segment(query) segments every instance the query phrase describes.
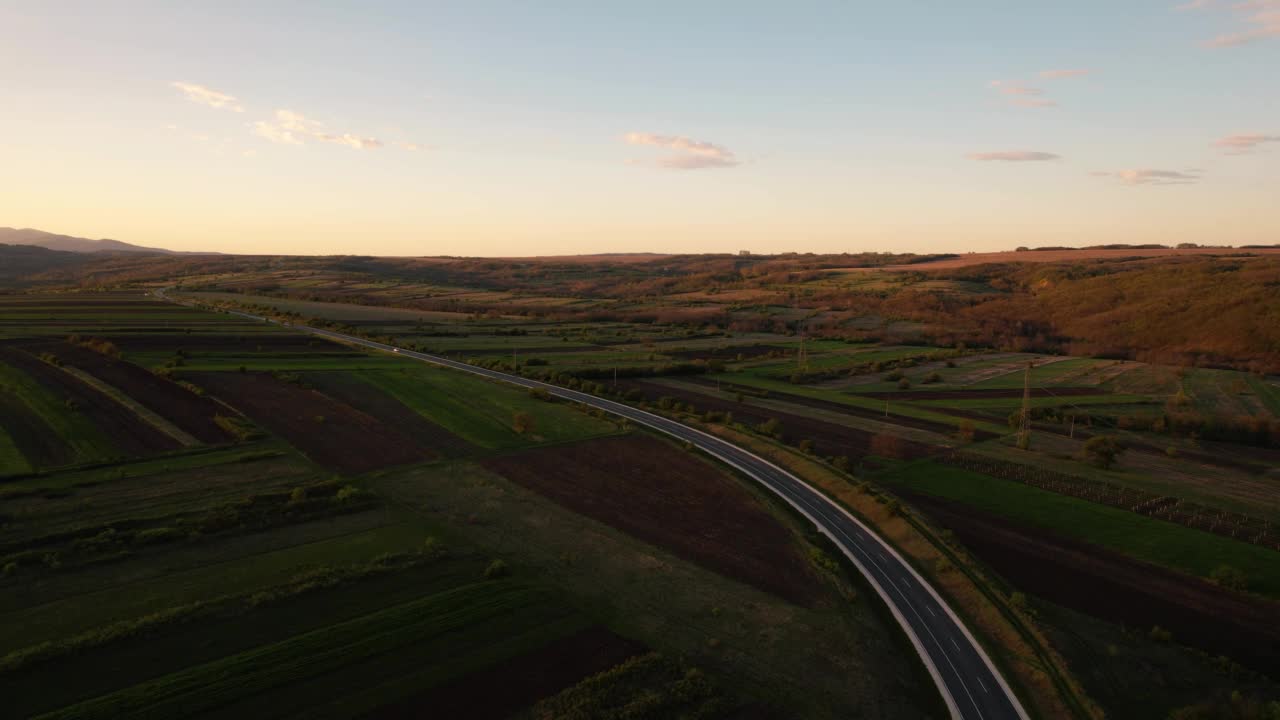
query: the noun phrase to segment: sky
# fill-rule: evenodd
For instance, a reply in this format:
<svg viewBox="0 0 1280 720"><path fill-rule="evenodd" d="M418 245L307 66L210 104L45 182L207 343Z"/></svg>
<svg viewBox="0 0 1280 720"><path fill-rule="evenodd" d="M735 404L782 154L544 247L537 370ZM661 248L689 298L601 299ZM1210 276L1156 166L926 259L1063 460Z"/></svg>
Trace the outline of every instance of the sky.
<svg viewBox="0 0 1280 720"><path fill-rule="evenodd" d="M1280 241L1280 0L1108 0L1100 2L753 2L488 1L443 2L177 2L0 0L0 225L177 249L244 253L517 256L619 252L967 252L1029 246L1128 243L1272 244Z"/></svg>

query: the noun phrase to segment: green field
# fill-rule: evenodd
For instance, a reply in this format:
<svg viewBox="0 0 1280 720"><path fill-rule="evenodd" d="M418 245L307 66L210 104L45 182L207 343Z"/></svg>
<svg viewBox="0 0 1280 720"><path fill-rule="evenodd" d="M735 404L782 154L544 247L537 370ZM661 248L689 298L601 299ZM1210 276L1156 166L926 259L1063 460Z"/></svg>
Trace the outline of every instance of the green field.
<svg viewBox="0 0 1280 720"><path fill-rule="evenodd" d="M877 477L882 482L954 501L1004 517L1109 548L1134 557L1205 578L1219 565L1233 565L1248 574L1251 588L1260 593L1280 598L1280 553L1260 547L1113 508L1027 486L929 462L922 462L901 467Z"/></svg>

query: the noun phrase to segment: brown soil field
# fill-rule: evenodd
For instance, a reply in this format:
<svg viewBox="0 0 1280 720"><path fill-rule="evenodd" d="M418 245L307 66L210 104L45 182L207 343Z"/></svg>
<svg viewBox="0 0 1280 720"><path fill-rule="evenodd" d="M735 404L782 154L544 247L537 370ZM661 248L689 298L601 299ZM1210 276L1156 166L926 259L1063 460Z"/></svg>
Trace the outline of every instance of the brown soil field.
<svg viewBox="0 0 1280 720"><path fill-rule="evenodd" d="M484 466L573 510L726 576L761 588L794 603L809 605L821 594L821 583L810 568L790 530L764 508L739 482L697 456L647 435L628 435L533 449L484 460Z"/></svg>
<svg viewBox="0 0 1280 720"><path fill-rule="evenodd" d="M664 354L681 359L713 359L734 360L740 355L745 359L751 359L767 355L772 352L788 349L767 345L747 345L745 346L731 346L695 349L663 352Z"/></svg>
<svg viewBox="0 0 1280 720"><path fill-rule="evenodd" d="M23 300L0 299L0 307L9 308L61 308L65 307L80 308L90 306L96 308L102 307L123 308L145 308L164 307L161 303L153 300L143 299L88 299L75 296L69 296L64 298L22 299Z"/></svg>
<svg viewBox="0 0 1280 720"><path fill-rule="evenodd" d="M525 358L543 355L566 353L584 353L600 351L606 349L595 345L585 346L579 345L575 346L565 345L564 346L520 347L447 350L447 352L469 356L510 356L514 350L517 354L517 359L521 360ZM429 338L424 344L430 345Z"/></svg>
<svg viewBox="0 0 1280 720"><path fill-rule="evenodd" d="M665 395L693 405L700 411L731 411L735 421L754 426L771 418L780 421L783 441L793 444L805 439L813 440L815 454L825 457L845 456L855 462L870 454L874 433L820 420L720 398L640 380L619 381L621 387L641 390L650 403ZM924 444L897 438L892 447L901 459L912 459L929 456L935 452L934 448Z"/></svg>
<svg viewBox="0 0 1280 720"><path fill-rule="evenodd" d="M35 413L24 404L8 393L0 391L0 416L3 420L0 424L8 434L31 466L37 469L55 467L70 463L75 456L67 443Z"/></svg>
<svg viewBox="0 0 1280 720"><path fill-rule="evenodd" d="M856 407L832 401L802 396L770 390L769 398L793 404L832 411L856 417L866 418L917 429L925 430L941 434L950 434L956 432L956 425L891 414L887 419L882 411ZM741 391L748 395L760 391L756 388L736 385L728 382L721 382L721 388L730 391ZM711 387L715 385L715 381L698 377L690 377L687 381ZM988 439L996 435L979 430L975 437L979 439Z"/></svg>
<svg viewBox="0 0 1280 720"><path fill-rule="evenodd" d="M157 376L143 368L124 361L111 358L85 348L65 343L29 346L29 353L51 352L65 364L82 370L120 390L143 406L151 410L207 445L229 442L233 438L214 421L215 415L228 413L210 398L198 396L174 382Z"/></svg>
<svg viewBox="0 0 1280 720"><path fill-rule="evenodd" d="M870 398L907 401L966 399L998 399L1002 398L1019 399L1023 397L1023 389L945 390L932 391L926 390L907 392L880 391L872 392L856 392L852 394ZM1094 387L1056 387L1052 388L1031 388L1032 398L1093 396L1109 394L1108 391Z"/></svg>
<svg viewBox="0 0 1280 720"><path fill-rule="evenodd" d="M1145 632L1156 625L1172 631L1174 640L1273 674L1280 670L1280 603L1232 593L1208 582L1159 567L1143 563L1093 545L1064 538L961 505L924 495L902 494L940 524L952 530L965 546L1019 589L1043 597L1051 602Z"/></svg>
<svg viewBox="0 0 1280 720"><path fill-rule="evenodd" d="M448 457L459 457L468 455L476 448L471 443L421 415L378 387L361 381L346 371L317 371L303 374L305 381L328 396L372 417L412 438L417 445Z"/></svg>
<svg viewBox="0 0 1280 720"><path fill-rule="evenodd" d="M427 717L450 718L469 718L473 720L503 720L545 698L550 697L588 677L610 669L628 659L645 651L644 647L600 627L593 627L553 642L541 648L504 661L378 710L364 717L380 720L407 720Z"/></svg>
<svg viewBox="0 0 1280 720"><path fill-rule="evenodd" d="M104 394L59 369L48 364L29 354L10 347L0 347L0 359L21 370L56 395L74 402L79 412L93 422L121 451L121 455L136 456L180 448L180 443L142 420L131 411Z"/></svg>
<svg viewBox="0 0 1280 720"><path fill-rule="evenodd" d="M302 335L265 333L180 335L160 334L132 335L109 333L105 335L124 352L166 351L209 352L338 352L353 353L350 348L322 339Z"/></svg>
<svg viewBox="0 0 1280 720"><path fill-rule="evenodd" d="M1180 256L1280 255L1280 248L1262 248L1246 249L1205 247L1189 249L1081 249L1030 251L1010 251L983 253L971 253L952 258L906 265L893 265L876 268L841 268L832 272L869 272L878 270L915 272L938 269L951 269L991 263L1035 263L1117 259L1140 257L1145 258Z"/></svg>
<svg viewBox="0 0 1280 720"><path fill-rule="evenodd" d="M346 473L358 473L432 459L437 455L394 427L316 391L280 380L267 373L209 373L191 373L185 377L246 415L271 432L280 436L321 465Z"/></svg>

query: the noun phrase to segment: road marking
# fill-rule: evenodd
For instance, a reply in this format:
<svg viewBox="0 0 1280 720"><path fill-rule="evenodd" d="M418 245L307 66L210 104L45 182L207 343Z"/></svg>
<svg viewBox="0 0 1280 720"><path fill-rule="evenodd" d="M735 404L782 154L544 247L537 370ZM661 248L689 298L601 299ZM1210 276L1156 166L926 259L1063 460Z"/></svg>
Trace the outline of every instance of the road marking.
<svg viewBox="0 0 1280 720"><path fill-rule="evenodd" d="M978 681L984 692L990 694L987 688L983 682L980 676L974 676Z"/></svg>
<svg viewBox="0 0 1280 720"><path fill-rule="evenodd" d="M925 606L926 610L931 614L929 615L936 617L936 613L934 611L931 606L927 605Z"/></svg>

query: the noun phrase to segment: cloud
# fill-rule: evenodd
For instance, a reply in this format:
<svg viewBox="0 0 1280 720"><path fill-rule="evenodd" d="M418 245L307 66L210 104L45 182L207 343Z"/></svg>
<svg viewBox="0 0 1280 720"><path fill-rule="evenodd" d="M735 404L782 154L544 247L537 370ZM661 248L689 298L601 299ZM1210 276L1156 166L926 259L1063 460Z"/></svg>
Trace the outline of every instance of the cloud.
<svg viewBox="0 0 1280 720"><path fill-rule="evenodd" d="M1245 154L1251 152L1261 144L1275 142L1280 142L1280 135L1250 134L1230 135L1217 140L1212 144L1229 154Z"/></svg>
<svg viewBox="0 0 1280 720"><path fill-rule="evenodd" d="M1035 151L995 151L991 152L973 153L966 156L970 159L980 161L1027 162L1060 160L1060 156L1052 153Z"/></svg>
<svg viewBox="0 0 1280 720"><path fill-rule="evenodd" d="M659 167L682 170L731 167L739 165L740 161L727 148L708 142L695 140L682 136L669 136L637 132L630 132L623 137L626 144L652 146L675 151L676 154L661 158L655 162Z"/></svg>
<svg viewBox="0 0 1280 720"><path fill-rule="evenodd" d="M1244 26L1237 31L1221 34L1205 42L1206 47L1217 48L1237 46L1268 38L1280 37L1280 0L1247 0L1230 6L1233 12Z"/></svg>
<svg viewBox="0 0 1280 720"><path fill-rule="evenodd" d="M1114 178L1126 185L1161 185L1190 184L1200 181L1199 170L1193 169L1182 171L1151 169L1127 169L1116 171L1098 171L1090 174L1094 176Z"/></svg>
<svg viewBox="0 0 1280 720"><path fill-rule="evenodd" d="M1029 108L1036 108L1057 107L1057 102L1041 96L1045 93L1041 88L1028 85L1020 81L995 80L988 83L988 87L1005 96L1008 104L1018 107Z"/></svg>
<svg viewBox="0 0 1280 720"><path fill-rule="evenodd" d="M1191 1L1175 6L1174 11L1183 12L1205 9L1211 7L1216 4L1216 0L1189 0Z"/></svg>
<svg viewBox="0 0 1280 720"><path fill-rule="evenodd" d="M256 121L253 125L254 133L272 142L281 144L302 145L308 140L312 140L337 144L360 150L380 148L384 144L375 138L357 136L349 133L336 134L325 131L323 124L293 111L281 109L276 111L273 121Z"/></svg>
<svg viewBox="0 0 1280 720"><path fill-rule="evenodd" d="M1056 69L1041 71L1038 76L1044 79L1058 79L1082 76L1090 74L1092 71L1088 69Z"/></svg>
<svg viewBox="0 0 1280 720"><path fill-rule="evenodd" d="M240 113L244 112L244 108L239 103L235 97L197 84L178 82L172 82L171 86L179 89L188 100L218 109L225 109Z"/></svg>
<svg viewBox="0 0 1280 720"><path fill-rule="evenodd" d="M996 89L999 93L1007 95L1040 95L1044 92L1039 88L1028 86L1021 82L1017 81L1003 81L998 80L989 82L989 87Z"/></svg>
<svg viewBox="0 0 1280 720"><path fill-rule="evenodd" d="M394 144L399 147L405 150L410 151L418 151L422 147L417 143L406 141L399 141Z"/></svg>

